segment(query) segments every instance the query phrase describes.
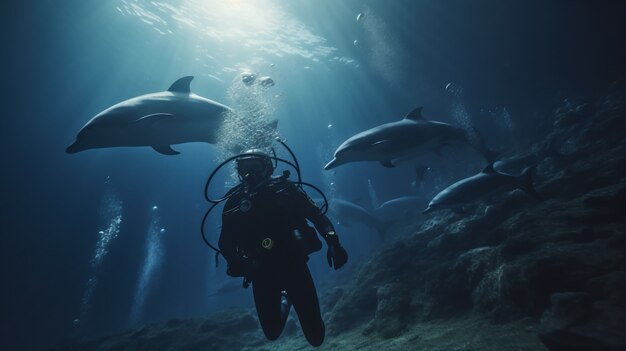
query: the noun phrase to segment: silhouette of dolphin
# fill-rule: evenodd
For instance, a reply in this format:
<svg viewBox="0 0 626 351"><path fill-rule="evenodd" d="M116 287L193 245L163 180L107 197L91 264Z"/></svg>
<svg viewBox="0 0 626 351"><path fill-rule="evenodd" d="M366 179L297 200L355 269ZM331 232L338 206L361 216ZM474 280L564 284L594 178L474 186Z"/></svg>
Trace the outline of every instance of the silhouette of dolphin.
<svg viewBox="0 0 626 351"><path fill-rule="evenodd" d="M410 218L417 214L421 215L420 210L428 201L428 200L422 197L412 196L400 196L402 197L395 198L385 202L373 212L374 217L383 222L395 222Z"/></svg>
<svg viewBox="0 0 626 351"><path fill-rule="evenodd" d="M437 210L447 208L458 212L463 204L479 200L486 197L493 192L520 189L529 195L537 199L542 199L533 187L532 174L535 166L525 168L519 176L502 173L495 170L492 162L485 167L481 172L470 177L461 180L451 185L436 195L430 202L428 206L422 213L428 213Z"/></svg>
<svg viewBox="0 0 626 351"><path fill-rule="evenodd" d="M362 224L377 231L382 239L387 228L386 224L376 219L370 211L350 201L337 198L333 198L328 200L329 206L329 210L333 215L335 220L337 220L342 226L349 226L352 224ZM313 200L318 204L322 203L322 199L317 199Z"/></svg>
<svg viewBox="0 0 626 351"><path fill-rule="evenodd" d="M228 112L232 111L229 107L192 93L189 86L194 76L186 76L173 83L167 91L148 94L132 98L121 102L101 112L91 119L79 132L74 143L67 147L66 152L72 154L88 149L127 146L149 146L161 154L174 155L179 153L171 148L172 144L196 142L216 143L218 131Z"/></svg>
<svg viewBox="0 0 626 351"><path fill-rule="evenodd" d="M470 139L465 129L443 122L425 120L421 113L422 107L418 107L411 112L402 120L381 125L354 135L341 144L335 153L333 158L324 168L328 170L343 164L359 161L377 161L386 167L396 167L392 161L409 158L419 154L431 151L438 153L441 148L447 145L455 143L464 143L476 148L488 162L493 161L498 154L488 149L480 137L479 145L475 145Z"/></svg>

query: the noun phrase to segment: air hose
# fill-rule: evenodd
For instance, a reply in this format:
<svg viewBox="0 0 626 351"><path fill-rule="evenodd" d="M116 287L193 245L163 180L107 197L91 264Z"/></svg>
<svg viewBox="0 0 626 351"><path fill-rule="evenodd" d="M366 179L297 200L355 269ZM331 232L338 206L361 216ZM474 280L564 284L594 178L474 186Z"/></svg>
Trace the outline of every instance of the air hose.
<svg viewBox="0 0 626 351"><path fill-rule="evenodd" d="M205 231L206 222L212 210L219 204L227 200L232 196L239 193L243 188L232 189L222 197L217 199L212 199L208 192L211 182L220 169L229 163L239 158L252 156L267 157L274 161L274 169L276 169L279 161L291 167L296 171L297 177L296 185L304 192L303 186L307 186L315 190L322 196L324 203L320 209L323 215L328 211L328 200L324 193L315 185L302 181L301 176L301 172L299 163L294 153L285 142L279 138L275 140L280 143L288 152L292 158L293 162L277 157L274 148L272 148L273 156L269 156L259 153L246 153L233 156L220 163L213 171L208 178L204 190L204 197L211 205L204 215L202 220L200 229L203 242L210 248L215 251L215 258L216 268L219 264L219 256L222 252L208 241ZM283 176L287 177L289 173L285 171Z"/></svg>

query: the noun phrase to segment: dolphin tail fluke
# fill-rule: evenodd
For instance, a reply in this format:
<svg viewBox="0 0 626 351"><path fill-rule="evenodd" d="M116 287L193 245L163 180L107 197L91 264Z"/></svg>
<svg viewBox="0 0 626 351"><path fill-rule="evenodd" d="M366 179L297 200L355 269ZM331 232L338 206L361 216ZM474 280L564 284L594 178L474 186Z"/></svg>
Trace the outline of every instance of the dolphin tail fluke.
<svg viewBox="0 0 626 351"><path fill-rule="evenodd" d="M533 181L532 174L536 167L536 165L533 165L524 169L519 177L520 179L520 189L522 190L530 196L538 200L543 200L542 196L537 192L533 185Z"/></svg>

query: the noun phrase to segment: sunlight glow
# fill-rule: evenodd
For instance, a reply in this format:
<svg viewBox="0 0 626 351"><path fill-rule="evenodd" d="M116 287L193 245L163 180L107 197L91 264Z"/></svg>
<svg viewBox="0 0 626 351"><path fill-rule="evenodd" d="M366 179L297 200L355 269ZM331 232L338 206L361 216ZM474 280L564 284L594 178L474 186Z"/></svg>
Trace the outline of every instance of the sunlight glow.
<svg viewBox="0 0 626 351"><path fill-rule="evenodd" d="M120 0L121 4L117 9L124 15L136 16L162 34L175 32L180 28L192 30L204 39L220 44L220 50L245 50L251 54L271 54L279 57L292 55L310 59L328 56L338 49L327 45L325 38L314 34L301 22L289 14L280 6L271 0L182 0L176 5L159 1L131 0Z"/></svg>

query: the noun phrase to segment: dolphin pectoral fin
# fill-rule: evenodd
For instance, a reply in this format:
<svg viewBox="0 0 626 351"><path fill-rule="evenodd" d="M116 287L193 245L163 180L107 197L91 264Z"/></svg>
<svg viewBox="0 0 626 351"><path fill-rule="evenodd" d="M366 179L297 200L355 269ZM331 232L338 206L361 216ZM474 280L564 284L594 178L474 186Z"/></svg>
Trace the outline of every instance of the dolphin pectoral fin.
<svg viewBox="0 0 626 351"><path fill-rule="evenodd" d="M168 90L168 91L173 92L185 93L189 94L191 92L190 88L190 84L194 77L192 76L187 76L179 79L172 84Z"/></svg>
<svg viewBox="0 0 626 351"><path fill-rule="evenodd" d="M380 160L380 164L385 167L388 168L394 168L396 167L392 164L391 160L382 160L381 162Z"/></svg>
<svg viewBox="0 0 626 351"><path fill-rule="evenodd" d="M181 153L177 151L173 150L170 145L159 145L155 146L152 146L153 149L158 152L165 155L177 155Z"/></svg>

